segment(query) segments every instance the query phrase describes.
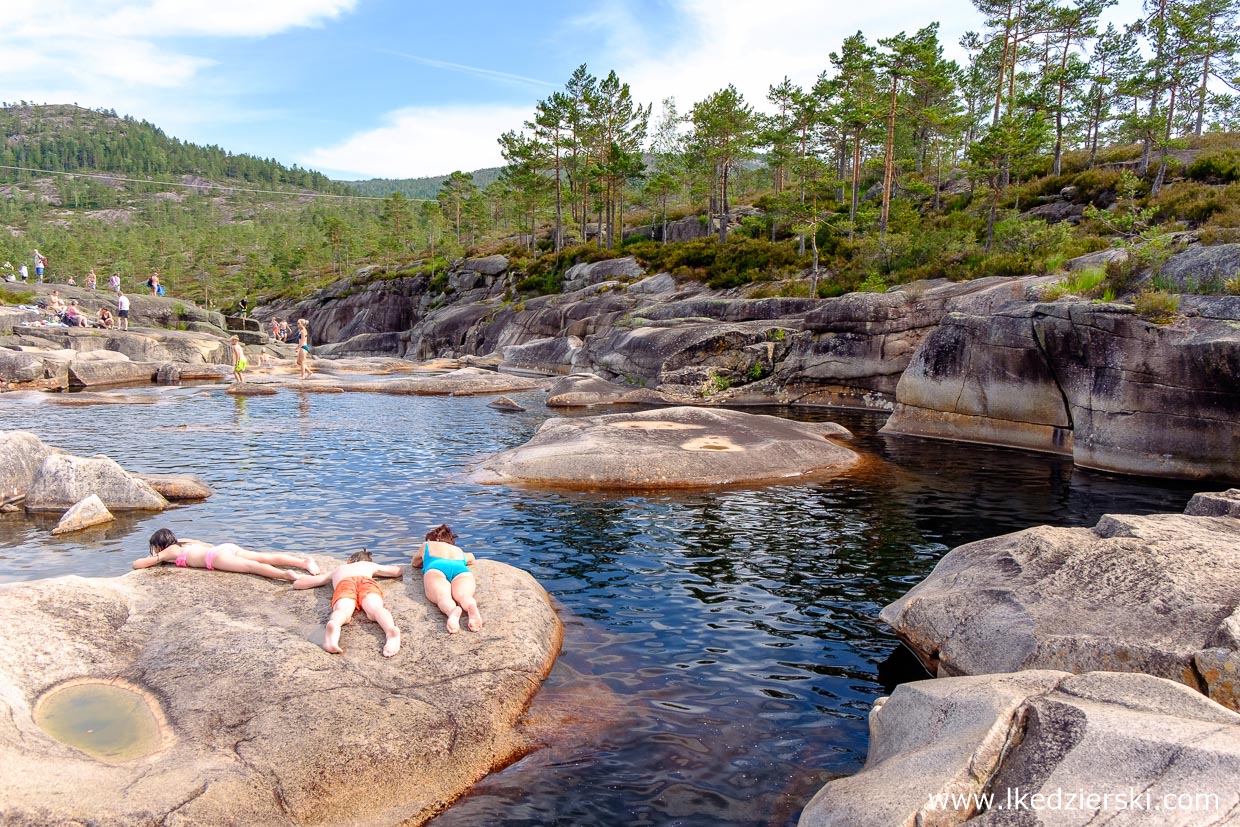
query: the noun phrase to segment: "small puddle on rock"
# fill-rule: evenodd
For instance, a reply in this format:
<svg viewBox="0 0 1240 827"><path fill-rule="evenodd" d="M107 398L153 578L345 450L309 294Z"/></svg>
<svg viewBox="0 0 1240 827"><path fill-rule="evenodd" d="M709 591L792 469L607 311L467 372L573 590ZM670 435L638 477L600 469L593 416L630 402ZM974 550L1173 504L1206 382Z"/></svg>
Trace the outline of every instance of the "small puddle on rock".
<svg viewBox="0 0 1240 827"><path fill-rule="evenodd" d="M130 761L158 751L163 745L161 715L144 694L126 686L99 681L78 681L56 687L42 697L36 705L33 716L35 724L55 739L100 760L115 764Z"/></svg>

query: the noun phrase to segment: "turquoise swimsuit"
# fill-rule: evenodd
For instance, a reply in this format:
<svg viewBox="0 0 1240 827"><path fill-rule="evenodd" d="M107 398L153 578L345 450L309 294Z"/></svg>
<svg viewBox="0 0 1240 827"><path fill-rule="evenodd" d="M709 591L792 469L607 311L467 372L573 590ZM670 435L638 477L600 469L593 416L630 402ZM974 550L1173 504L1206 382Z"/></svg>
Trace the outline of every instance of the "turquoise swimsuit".
<svg viewBox="0 0 1240 827"><path fill-rule="evenodd" d="M423 572L437 570L443 573L449 582L461 574L470 572L464 560L457 560L431 556L429 548L429 541L424 546Z"/></svg>

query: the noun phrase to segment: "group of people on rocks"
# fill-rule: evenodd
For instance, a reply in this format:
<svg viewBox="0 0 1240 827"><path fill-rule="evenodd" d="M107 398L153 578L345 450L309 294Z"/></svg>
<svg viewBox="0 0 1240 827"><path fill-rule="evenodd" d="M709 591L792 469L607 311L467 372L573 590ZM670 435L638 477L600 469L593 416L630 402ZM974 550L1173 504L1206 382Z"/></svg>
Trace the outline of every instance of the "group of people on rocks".
<svg viewBox="0 0 1240 827"><path fill-rule="evenodd" d="M24 263L16 271L10 261L5 261L0 267L1 276L7 283L28 282L30 277L30 268ZM47 264L47 258L35 248L33 256L35 276L37 283L44 283ZM160 280L158 272L153 272L145 284L152 295L164 296L166 291ZM93 292L98 289L98 277L92 267L84 278L82 286ZM121 294L121 277L117 272L108 277L108 289L115 294ZM79 286L76 278L70 273L65 282L67 286Z"/></svg>
<svg viewBox="0 0 1240 827"><path fill-rule="evenodd" d="M329 653L343 653L340 643L341 630L359 611L380 625L386 637L382 653L386 658L396 655L401 646L401 631L389 609L384 604L383 594L376 577L400 578L403 573L400 566L376 564L365 549L350 556L347 562L324 574L313 558L294 554L252 551L231 543L213 544L187 538L178 540L171 530L163 527L149 537L149 555L132 563L132 569L143 569L169 562L181 567L253 574L292 582L294 589L309 589L331 583L334 589L321 647ZM411 556L411 565L422 567L424 594L446 617L446 630L453 634L460 632L462 614L466 616L469 631L479 632L483 624L475 595L476 579L469 567L477 561L474 555L456 546L456 535L448 525L442 524L428 531L421 547ZM289 568L304 569L304 574L292 572Z"/></svg>
<svg viewBox="0 0 1240 827"><path fill-rule="evenodd" d="M60 296L59 290L53 290L45 302L41 302L40 307L48 313L52 322L72 327L84 327L95 326L106 329L128 330L128 325L130 310L130 299L122 293L117 293L117 310L115 317L109 307L101 305L93 322L88 314L78 306L76 299L72 299L67 302Z"/></svg>

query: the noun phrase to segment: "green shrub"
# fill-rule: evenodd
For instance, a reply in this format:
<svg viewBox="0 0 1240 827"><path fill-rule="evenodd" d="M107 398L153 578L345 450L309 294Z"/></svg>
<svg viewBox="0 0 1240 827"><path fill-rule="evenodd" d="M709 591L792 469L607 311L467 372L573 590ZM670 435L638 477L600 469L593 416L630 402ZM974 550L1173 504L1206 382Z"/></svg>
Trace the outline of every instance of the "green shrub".
<svg viewBox="0 0 1240 827"><path fill-rule="evenodd" d="M1157 324L1165 324L1174 321L1177 314L1179 301L1178 296L1161 290L1150 289L1140 291L1134 300L1134 310L1142 319Z"/></svg>
<svg viewBox="0 0 1240 827"><path fill-rule="evenodd" d="M1204 151L1186 169L1186 176L1195 181L1218 184L1235 182L1240 181L1240 149L1225 149L1217 151Z"/></svg>
<svg viewBox="0 0 1240 827"><path fill-rule="evenodd" d="M1223 288L1223 292L1228 295L1240 295L1240 274L1238 274L1224 282Z"/></svg>
<svg viewBox="0 0 1240 827"><path fill-rule="evenodd" d="M0 288L0 304L13 305L33 305L36 300L36 295L34 292L22 290L16 290L9 288Z"/></svg>
<svg viewBox="0 0 1240 827"><path fill-rule="evenodd" d="M1039 294L1043 301L1053 301L1066 296L1071 295L1087 298L1097 297L1102 294L1104 290L1108 289L1106 284L1107 274L1103 268L1084 268L1055 283L1043 287Z"/></svg>

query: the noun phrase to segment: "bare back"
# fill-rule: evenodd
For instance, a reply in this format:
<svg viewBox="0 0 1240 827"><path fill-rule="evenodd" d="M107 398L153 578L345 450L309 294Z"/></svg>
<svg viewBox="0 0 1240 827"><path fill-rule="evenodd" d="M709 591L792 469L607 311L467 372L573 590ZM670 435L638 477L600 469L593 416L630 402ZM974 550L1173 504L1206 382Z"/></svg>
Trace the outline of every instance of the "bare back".
<svg viewBox="0 0 1240 827"><path fill-rule="evenodd" d="M381 576L396 577L400 576L399 568L394 566L386 566L367 561L359 561L341 565L331 573L331 582L334 588L343 580L350 577L364 577L373 578Z"/></svg>

